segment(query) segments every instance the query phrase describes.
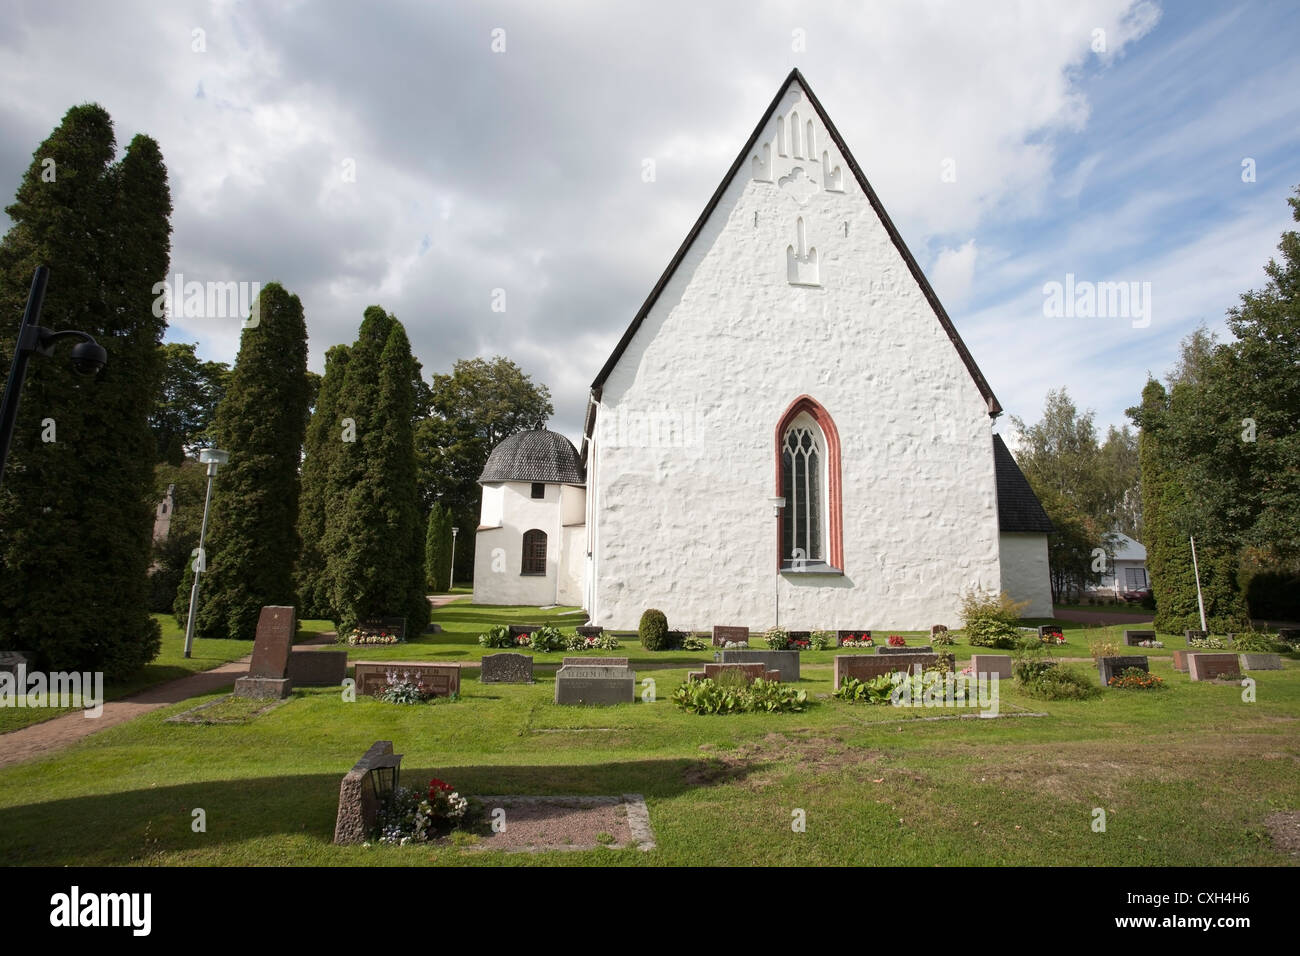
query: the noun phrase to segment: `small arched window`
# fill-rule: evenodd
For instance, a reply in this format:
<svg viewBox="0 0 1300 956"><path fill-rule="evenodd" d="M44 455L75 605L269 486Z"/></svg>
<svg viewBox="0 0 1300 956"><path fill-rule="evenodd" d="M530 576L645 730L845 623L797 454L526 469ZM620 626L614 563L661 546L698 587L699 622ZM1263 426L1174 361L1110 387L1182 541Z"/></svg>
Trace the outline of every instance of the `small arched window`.
<svg viewBox="0 0 1300 956"><path fill-rule="evenodd" d="M795 400L784 413L776 428L776 494L786 500L778 525L778 557L782 570L844 570L840 445L837 429L827 410L806 394Z"/></svg>
<svg viewBox="0 0 1300 956"><path fill-rule="evenodd" d="M521 575L545 575L547 563L547 534L537 528L524 532L522 550Z"/></svg>

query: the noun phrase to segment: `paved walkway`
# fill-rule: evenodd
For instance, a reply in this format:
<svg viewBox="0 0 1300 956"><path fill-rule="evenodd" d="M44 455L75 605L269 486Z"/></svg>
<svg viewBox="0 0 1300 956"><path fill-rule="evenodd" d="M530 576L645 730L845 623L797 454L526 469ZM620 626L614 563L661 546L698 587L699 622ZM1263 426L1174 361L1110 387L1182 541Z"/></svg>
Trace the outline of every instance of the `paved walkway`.
<svg viewBox="0 0 1300 956"><path fill-rule="evenodd" d="M0 735L0 767L29 760L69 745L92 734L128 721L151 711L232 686L236 679L246 675L252 655L213 668L153 686L128 697L105 703L99 718L88 718L78 711ZM322 633L300 642L296 646L333 643L336 635L332 631ZM467 595L430 596L433 607L440 607Z"/></svg>

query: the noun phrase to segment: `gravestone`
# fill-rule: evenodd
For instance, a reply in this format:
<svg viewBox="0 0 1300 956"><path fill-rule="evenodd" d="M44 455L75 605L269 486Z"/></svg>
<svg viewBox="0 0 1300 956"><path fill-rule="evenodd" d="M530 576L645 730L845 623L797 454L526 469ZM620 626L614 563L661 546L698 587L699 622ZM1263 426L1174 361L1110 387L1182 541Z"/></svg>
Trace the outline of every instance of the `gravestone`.
<svg viewBox="0 0 1300 956"><path fill-rule="evenodd" d="M933 649L930 645L913 647L905 645L898 646L882 645L876 651L877 654L889 655L894 654L933 653Z"/></svg>
<svg viewBox="0 0 1300 956"><path fill-rule="evenodd" d="M1103 657L1098 659L1098 669L1102 686L1108 686L1111 678L1122 673L1126 669L1133 667L1149 672L1149 662L1147 656L1119 656L1115 657Z"/></svg>
<svg viewBox="0 0 1300 956"><path fill-rule="evenodd" d="M383 766L400 766L401 756L393 753L392 741L376 741L345 776L341 782L334 839L334 844L359 844L365 842L374 826L379 807L379 797L375 792L370 770Z"/></svg>
<svg viewBox="0 0 1300 956"><path fill-rule="evenodd" d="M740 626L714 626L712 630L712 644L716 647L722 647L727 643L749 642L749 628Z"/></svg>
<svg viewBox="0 0 1300 956"><path fill-rule="evenodd" d="M1175 671L1186 673L1189 667L1188 656L1193 651L1183 650L1173 650L1173 666Z"/></svg>
<svg viewBox="0 0 1300 956"><path fill-rule="evenodd" d="M811 641L811 631L787 631L787 635L790 641Z"/></svg>
<svg viewBox="0 0 1300 956"><path fill-rule="evenodd" d="M858 630L840 630L836 631L837 639L836 647L843 646L844 640L862 640L872 637L872 632L868 629L860 629Z"/></svg>
<svg viewBox="0 0 1300 956"><path fill-rule="evenodd" d="M395 637L399 643L406 641L406 619L402 617L378 617L358 621L356 627L364 634L387 634Z"/></svg>
<svg viewBox="0 0 1300 956"><path fill-rule="evenodd" d="M601 637L604 632L604 628L600 626L581 625L575 628L576 635L583 637Z"/></svg>
<svg viewBox="0 0 1300 956"><path fill-rule="evenodd" d="M782 682L794 682L800 679L799 651L760 650L752 649L724 649L721 653L721 663L747 663L760 662L764 664L766 670L780 671Z"/></svg>
<svg viewBox="0 0 1300 956"><path fill-rule="evenodd" d="M1187 654L1190 679L1195 682L1212 680L1227 676L1234 676L1240 673L1240 662L1237 654L1227 653L1211 653L1201 652Z"/></svg>
<svg viewBox="0 0 1300 956"><path fill-rule="evenodd" d="M554 698L555 704L585 704L608 705L634 702L636 674L625 666L597 665L584 664L565 664L556 671Z"/></svg>
<svg viewBox="0 0 1300 956"><path fill-rule="evenodd" d="M977 676L983 674L991 676L995 675L1000 679L1010 679L1012 675L1012 657L1008 655L971 655L971 673Z"/></svg>
<svg viewBox="0 0 1300 956"><path fill-rule="evenodd" d="M436 697L460 693L460 664L451 662L409 661L354 661L354 677L358 695L380 696L388 686L387 675L392 672L413 682L419 681Z"/></svg>
<svg viewBox="0 0 1300 956"><path fill-rule="evenodd" d="M248 675L235 680L234 696L256 699L284 699L291 693L292 683L287 675L290 651L296 631L296 609L291 606L264 606L260 613Z"/></svg>
<svg viewBox="0 0 1300 956"><path fill-rule="evenodd" d="M1300 642L1300 628L1280 628L1278 631L1278 639L1285 642L1290 643Z"/></svg>
<svg viewBox="0 0 1300 956"><path fill-rule="evenodd" d="M1063 631L1061 625L1040 625L1037 629L1038 636L1040 641L1049 636L1053 638L1063 636Z"/></svg>
<svg viewBox="0 0 1300 956"><path fill-rule="evenodd" d="M1124 630L1123 635L1124 645L1129 647L1140 646L1140 641L1145 640L1156 640L1156 632L1153 630Z"/></svg>
<svg viewBox="0 0 1300 956"><path fill-rule="evenodd" d="M342 684L346 677L348 662L347 652L342 650L311 650L304 648L292 648L289 658L287 676L294 686L334 686Z"/></svg>
<svg viewBox="0 0 1300 956"><path fill-rule="evenodd" d="M866 681L885 674L911 671L914 666L919 665L923 670L938 663L938 654L913 653L908 655L871 655L855 654L834 656L833 686L838 689L846 677Z"/></svg>
<svg viewBox="0 0 1300 956"><path fill-rule="evenodd" d="M933 625L929 632L932 639L938 634L946 634L949 630L946 625Z"/></svg>
<svg viewBox="0 0 1300 956"><path fill-rule="evenodd" d="M533 660L531 656L519 653L507 652L483 656L481 662L480 683L533 683Z"/></svg>
<svg viewBox="0 0 1300 956"><path fill-rule="evenodd" d="M1209 637L1208 631L1202 630L1185 630L1185 639L1190 647L1192 639L1198 639L1203 640Z"/></svg>
<svg viewBox="0 0 1300 956"><path fill-rule="evenodd" d="M1241 671L1258 670L1282 670L1283 668L1280 655L1275 653L1243 653L1239 655Z"/></svg>
<svg viewBox="0 0 1300 956"><path fill-rule="evenodd" d="M629 668L629 659L625 657L563 657L561 666L604 666Z"/></svg>
<svg viewBox="0 0 1300 956"><path fill-rule="evenodd" d="M703 672L693 672L701 675L701 677L716 680L727 674L739 674L744 677L746 683L751 683L757 679L766 679L768 672L760 661L751 663L737 663L727 664L713 663L705 664Z"/></svg>
<svg viewBox="0 0 1300 956"><path fill-rule="evenodd" d="M509 625L509 636L514 640L522 636L531 635L537 631L543 625Z"/></svg>

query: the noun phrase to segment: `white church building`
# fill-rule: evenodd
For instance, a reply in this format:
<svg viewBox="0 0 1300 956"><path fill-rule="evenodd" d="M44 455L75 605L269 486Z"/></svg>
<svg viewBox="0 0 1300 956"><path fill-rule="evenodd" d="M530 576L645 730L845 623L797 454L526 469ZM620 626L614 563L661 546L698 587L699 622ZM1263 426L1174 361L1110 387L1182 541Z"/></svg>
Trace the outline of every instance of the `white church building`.
<svg viewBox="0 0 1300 956"><path fill-rule="evenodd" d="M491 604L581 604L595 625L632 630L647 607L660 608L674 629L705 629L717 623L816 629L956 627L961 594L971 587L1003 591L1029 603L1025 616L1051 616L1046 514L991 424L1003 410L945 310L829 117L797 70L791 73L592 384L580 453L564 436L542 430L515 435L496 447L480 479L484 494L476 552L474 601Z"/></svg>

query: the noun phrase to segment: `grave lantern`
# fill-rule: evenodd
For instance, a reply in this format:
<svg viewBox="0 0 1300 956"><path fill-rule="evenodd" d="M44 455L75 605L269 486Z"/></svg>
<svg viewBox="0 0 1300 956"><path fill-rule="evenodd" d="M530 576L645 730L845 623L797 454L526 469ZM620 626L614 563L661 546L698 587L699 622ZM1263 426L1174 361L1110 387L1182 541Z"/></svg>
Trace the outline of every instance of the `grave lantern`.
<svg viewBox="0 0 1300 956"><path fill-rule="evenodd" d="M389 801L398 786L400 778L400 764L403 756L399 754L388 754L377 758L369 772L373 791L381 804Z"/></svg>

